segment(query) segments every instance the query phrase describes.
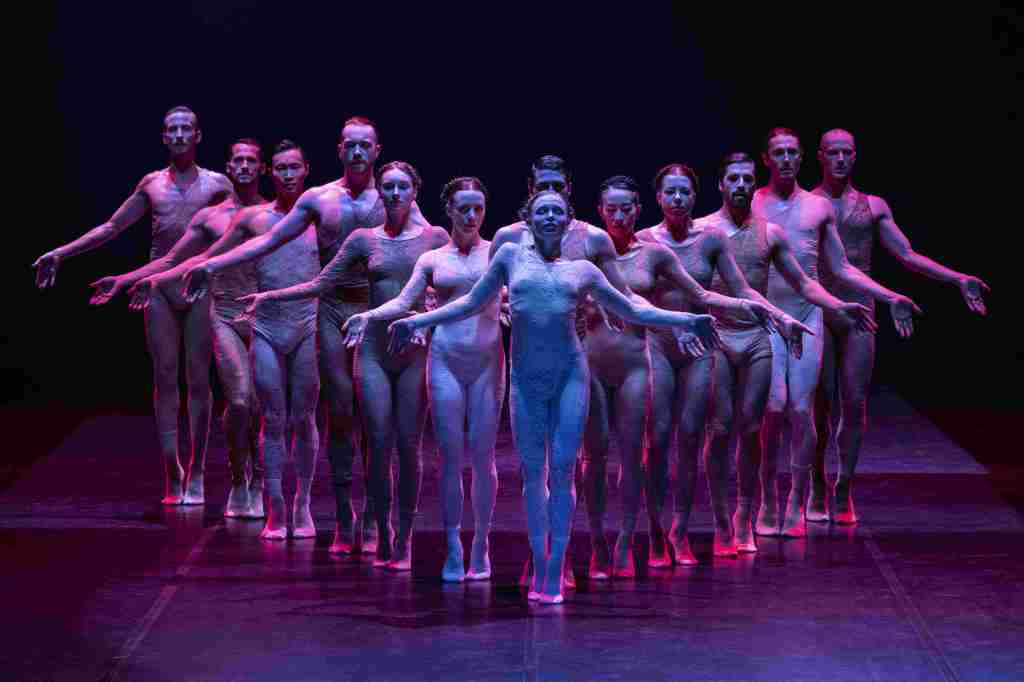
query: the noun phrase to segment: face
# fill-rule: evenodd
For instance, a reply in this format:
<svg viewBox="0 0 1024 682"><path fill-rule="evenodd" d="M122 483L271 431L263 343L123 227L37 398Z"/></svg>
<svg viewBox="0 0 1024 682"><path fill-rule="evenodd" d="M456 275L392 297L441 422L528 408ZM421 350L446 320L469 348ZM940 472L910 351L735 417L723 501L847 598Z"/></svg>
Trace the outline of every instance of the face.
<svg viewBox="0 0 1024 682"><path fill-rule="evenodd" d="M568 225L569 219L568 206L563 196L556 194L542 196L535 200L530 210L529 216L529 226L536 239L561 239Z"/></svg>
<svg viewBox="0 0 1024 682"><path fill-rule="evenodd" d="M568 196L571 192L571 186L565 174L560 171L548 169L542 169L534 172L531 193L545 191L553 191Z"/></svg>
<svg viewBox="0 0 1024 682"><path fill-rule="evenodd" d="M684 217L690 215L696 200L696 193L691 180L687 175L669 174L662 179L658 193L658 201L664 215L671 215L675 217Z"/></svg>
<svg viewBox="0 0 1024 682"><path fill-rule="evenodd" d="M297 195L303 191L304 183L309 171L309 167L299 150L291 149L274 155L272 161L271 174L275 190L279 195Z"/></svg>
<svg viewBox="0 0 1024 682"><path fill-rule="evenodd" d="M357 124L351 124L344 127L341 141L338 146L339 157L345 168L357 172L365 173L370 171L378 156L381 148L377 141L376 133L372 126Z"/></svg>
<svg viewBox="0 0 1024 682"><path fill-rule="evenodd" d="M181 155L192 151L201 139L201 134L197 126L196 118L193 114L185 112L176 112L165 118L163 132L163 143L174 156Z"/></svg>
<svg viewBox="0 0 1024 682"><path fill-rule="evenodd" d="M253 145L247 144L234 144L232 148L232 153L226 168L227 173L234 183L241 185L246 185L257 181L264 170L264 166L260 157L260 148Z"/></svg>
<svg viewBox="0 0 1024 682"><path fill-rule="evenodd" d="M763 156L765 163L774 177L791 180L797 177L802 159L802 153L799 141L795 136L781 134L773 137L769 142L768 150Z"/></svg>
<svg viewBox="0 0 1024 682"><path fill-rule="evenodd" d="M378 190L384 202L386 210L390 212L401 212L409 209L416 196L416 190L412 178L400 169L393 168L386 171L382 176Z"/></svg>
<svg viewBox="0 0 1024 682"><path fill-rule="evenodd" d="M607 190L602 194L599 211L606 227L620 231L633 232L635 224L640 208L637 194L630 190L613 187Z"/></svg>
<svg viewBox="0 0 1024 682"><path fill-rule="evenodd" d="M743 162L728 165L719 183L719 188L725 203L735 208L744 209L749 208L755 187L755 168L753 163Z"/></svg>
<svg viewBox="0 0 1024 682"><path fill-rule="evenodd" d="M449 202L447 211L451 221L453 231L468 236L474 236L478 234L485 215L485 197L483 193L477 190L459 190L454 194Z"/></svg>
<svg viewBox="0 0 1024 682"><path fill-rule="evenodd" d="M818 158L826 176L845 179L851 174L856 157L853 137L844 133L828 134L823 140L818 153Z"/></svg>

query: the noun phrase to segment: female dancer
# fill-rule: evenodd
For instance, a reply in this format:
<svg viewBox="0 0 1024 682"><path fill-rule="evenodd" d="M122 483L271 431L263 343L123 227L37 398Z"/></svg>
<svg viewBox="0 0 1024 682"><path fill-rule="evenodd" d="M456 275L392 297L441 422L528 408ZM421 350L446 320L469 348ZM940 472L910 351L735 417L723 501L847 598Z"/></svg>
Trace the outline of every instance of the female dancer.
<svg viewBox="0 0 1024 682"><path fill-rule="evenodd" d="M428 350L427 377L430 411L442 461L441 488L442 513L447 541L447 557L441 574L444 581L485 580L491 577L488 536L497 493L497 472L493 454L505 388L505 359L499 320L499 300L493 300L479 315L439 325L434 332ZM452 225L451 243L422 255L401 293L383 306L351 316L343 328L349 346L360 345L369 324L405 316L423 296L428 286L436 290L439 305L467 293L487 269L490 242L482 240L479 233L486 211L487 191L476 177L458 177L444 187L441 198ZM475 527L468 574L463 566L463 548L460 536L464 496L462 476L463 458L468 451L472 468L472 499Z"/></svg>
<svg viewBox="0 0 1024 682"><path fill-rule="evenodd" d="M420 446L426 410L425 379L426 349L418 346L400 355L389 354L386 349L386 326L379 322L370 322L355 355L355 373L362 417L369 442L370 462L369 490L374 500L379 539L374 565L395 570L410 570L412 527L417 507L421 473ZM377 188L383 198L386 215L384 225L354 230L332 259L312 281L280 290L264 292L245 298L252 313L266 301L283 301L317 297L332 287L352 268L364 264L370 284L370 305L376 307L394 298L408 281L419 255L449 243L448 233L441 228L410 220L411 208L421 185L420 176L410 164L396 161L383 165L377 172ZM393 548L391 541L391 454L396 444L400 463L398 491L399 503L399 530Z"/></svg>
<svg viewBox="0 0 1024 682"><path fill-rule="evenodd" d="M575 328L576 307L587 293L626 321L646 325L683 327L709 345L717 345L717 337L711 317L662 311L641 301L634 303L614 290L600 271L589 261L566 261L560 257L561 239L574 214L566 198L555 192L546 191L532 195L523 212L534 240L529 243L507 244L497 251L487 270L469 293L433 311L391 323L391 350L402 350L417 329L469 317L494 304L503 285L508 285L511 311L511 387L510 408L514 439L522 461L529 539L533 554L534 576L529 598L547 603L562 603L562 570L575 503L573 473L588 410L589 388L589 367Z"/></svg>

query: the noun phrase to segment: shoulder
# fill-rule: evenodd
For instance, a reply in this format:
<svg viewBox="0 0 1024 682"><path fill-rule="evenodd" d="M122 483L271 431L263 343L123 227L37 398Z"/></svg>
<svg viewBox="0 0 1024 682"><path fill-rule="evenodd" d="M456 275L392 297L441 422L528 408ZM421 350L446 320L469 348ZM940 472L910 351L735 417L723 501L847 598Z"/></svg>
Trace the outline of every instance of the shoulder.
<svg viewBox="0 0 1024 682"><path fill-rule="evenodd" d="M432 242L437 248L445 245L450 242L450 237L447 231L443 227L432 225L430 225L424 228Z"/></svg>
<svg viewBox="0 0 1024 682"><path fill-rule="evenodd" d="M497 230L492 241L494 243L502 244L506 242L517 241L519 237L526 228L524 222L520 221L502 227Z"/></svg>
<svg viewBox="0 0 1024 682"><path fill-rule="evenodd" d="M812 191L803 191L801 195L801 201L807 206L824 213L834 213L834 209L831 200Z"/></svg>
<svg viewBox="0 0 1024 682"><path fill-rule="evenodd" d="M891 216L891 209L888 203L883 198L879 196L861 193L866 197L870 211L875 218Z"/></svg>
<svg viewBox="0 0 1024 682"><path fill-rule="evenodd" d="M497 261L507 264L511 262L514 257L518 252L519 246L517 243L510 242L506 242L501 244L491 260L492 262Z"/></svg>
<svg viewBox="0 0 1024 682"><path fill-rule="evenodd" d="M137 192L143 192L151 185L167 172L163 169L161 170L151 172L145 175L138 183L135 190Z"/></svg>
<svg viewBox="0 0 1024 682"><path fill-rule="evenodd" d="M657 240L654 234L654 227L649 227L636 232L635 236L637 240L646 243L657 243Z"/></svg>
<svg viewBox="0 0 1024 682"><path fill-rule="evenodd" d="M784 243L786 241L784 229L776 223L765 221L765 229L768 240L770 244Z"/></svg>
<svg viewBox="0 0 1024 682"><path fill-rule="evenodd" d="M224 174L204 168L199 168L200 172L212 183L219 186L225 186L233 190L233 186L229 178Z"/></svg>

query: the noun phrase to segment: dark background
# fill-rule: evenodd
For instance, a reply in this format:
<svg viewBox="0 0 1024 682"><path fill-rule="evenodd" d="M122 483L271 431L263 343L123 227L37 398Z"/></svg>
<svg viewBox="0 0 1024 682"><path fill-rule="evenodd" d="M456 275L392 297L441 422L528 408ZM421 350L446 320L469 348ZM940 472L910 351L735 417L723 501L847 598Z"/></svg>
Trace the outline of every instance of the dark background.
<svg viewBox="0 0 1024 682"><path fill-rule="evenodd" d="M21 158L22 187L33 210L14 226L4 274L8 309L0 369L5 403L149 411L151 379L141 316L128 311L125 299L90 310L88 282L144 263L149 243L149 217L100 250L63 264L54 291L36 292L29 265L37 256L106 220L142 176L167 161L160 139L161 115L173 105L188 104L199 114L204 135L199 154L201 165L221 171L230 141L252 135L270 144L286 136L305 146L312 163L312 184L330 181L341 173L334 147L342 120L355 113L371 117L381 128L384 160L410 160L425 180L419 203L430 220L444 223L437 196L443 183L457 174L478 174L492 192L486 234L511 220L523 199L529 162L542 152L563 155L575 172L575 204L582 217L596 223L596 187L604 177L622 172L644 184L668 161L689 161L703 178L697 214L718 208L714 171L720 154L736 149L757 151L768 127L782 124L798 130L808 151L800 181L810 190L820 177L813 151L823 130L845 126L858 136L857 186L886 198L916 248L953 268L982 276L993 287L987 320L969 314L956 289L906 272L887 254L876 252L878 280L914 298L927 311L912 342L898 341L883 305L876 383L892 387L922 406L939 409L1017 409L1022 365L1018 339L1021 249L1019 104L1021 21L1011 9L973 3L970 10L899 18L852 4L842 11L731 8L698 13L683 5L662 10L602 9L553 10L551 5L500 10L482 5L414 13L402 6L356 11L346 4L207 2L134 4L114 9L68 2L50 6L43 22L45 52L29 71L11 68L23 98L14 143L30 142L31 152ZM643 227L659 219L652 191L645 192Z"/></svg>

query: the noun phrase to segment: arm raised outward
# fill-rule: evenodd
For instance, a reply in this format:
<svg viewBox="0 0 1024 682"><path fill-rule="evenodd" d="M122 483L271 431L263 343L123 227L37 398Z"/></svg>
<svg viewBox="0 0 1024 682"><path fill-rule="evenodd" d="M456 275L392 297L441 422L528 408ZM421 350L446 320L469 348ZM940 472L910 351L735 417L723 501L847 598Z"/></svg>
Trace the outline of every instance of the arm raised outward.
<svg viewBox="0 0 1024 682"><path fill-rule="evenodd" d="M896 224L889 206L882 198L870 197L872 213L878 217L879 238L882 246L906 267L911 270L937 280L956 284L969 309L974 312L983 315L987 313L981 291L990 292L990 287L979 278L952 270L915 251L909 240Z"/></svg>
<svg viewBox="0 0 1024 682"><path fill-rule="evenodd" d="M61 262L66 259L97 248L115 237L143 217L150 207L148 198L144 189L149 180L149 175L139 183L133 193L117 210L108 221L94 228L75 240L43 255L34 262L32 267L36 269L36 283L39 288L46 288L54 285L57 271Z"/></svg>
<svg viewBox="0 0 1024 682"><path fill-rule="evenodd" d="M922 310L909 298L889 290L849 263L836 227L834 210L829 205L827 218L821 237L821 251L825 264L837 279L846 285L877 300L888 303L897 330L901 337L908 338L913 334L913 314L922 314Z"/></svg>
<svg viewBox="0 0 1024 682"><path fill-rule="evenodd" d="M389 326L389 353L401 353L410 342L416 330L447 322L462 320L482 311L490 301L500 294L501 286L507 282L509 265L517 250L517 245L507 244L496 253L484 275L477 281L468 293L434 310L395 321Z"/></svg>
<svg viewBox="0 0 1024 682"><path fill-rule="evenodd" d="M266 233L230 251L191 266L184 275L186 295L186 299L191 303L203 296L208 291L210 278L214 273L266 255L301 235L313 221L317 215L315 190L308 190L299 199L288 214Z"/></svg>

